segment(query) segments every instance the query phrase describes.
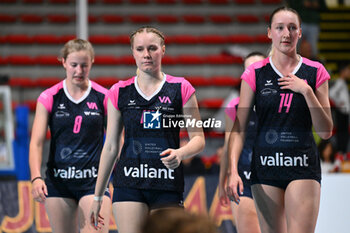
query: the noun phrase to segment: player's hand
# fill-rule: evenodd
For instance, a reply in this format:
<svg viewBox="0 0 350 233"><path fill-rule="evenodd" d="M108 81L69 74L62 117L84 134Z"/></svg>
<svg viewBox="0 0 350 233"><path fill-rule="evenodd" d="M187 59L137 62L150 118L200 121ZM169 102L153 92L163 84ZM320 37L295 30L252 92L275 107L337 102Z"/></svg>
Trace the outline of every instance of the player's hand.
<svg viewBox="0 0 350 233"><path fill-rule="evenodd" d="M160 153L161 159L161 160L165 166L169 169L176 169L180 164L182 160L182 158L178 152L178 150L172 149L167 149Z"/></svg>
<svg viewBox="0 0 350 233"><path fill-rule="evenodd" d="M228 176L227 186L226 190L228 198L232 201L233 201L237 204L239 204L240 200L240 198L238 194L238 189L241 195L242 194L243 194L244 189L243 187L243 183L240 177L237 173L233 173Z"/></svg>
<svg viewBox="0 0 350 233"><path fill-rule="evenodd" d="M99 211L100 212L102 201L98 201L94 200L91 208L90 215L90 222L94 229L96 230L101 229L101 228L104 224L104 218L100 215Z"/></svg>
<svg viewBox="0 0 350 233"><path fill-rule="evenodd" d="M309 89L309 86L305 80L301 79L294 75L294 74L291 73L286 76L278 79L278 83L281 87L281 89L289 89L297 93L299 93L304 94L307 90L308 87Z"/></svg>
<svg viewBox="0 0 350 233"><path fill-rule="evenodd" d="M39 179L35 179L33 183L32 184L32 191L33 199L38 202L43 203L45 202L46 198L47 194L48 196L47 187L44 181L45 180Z"/></svg>

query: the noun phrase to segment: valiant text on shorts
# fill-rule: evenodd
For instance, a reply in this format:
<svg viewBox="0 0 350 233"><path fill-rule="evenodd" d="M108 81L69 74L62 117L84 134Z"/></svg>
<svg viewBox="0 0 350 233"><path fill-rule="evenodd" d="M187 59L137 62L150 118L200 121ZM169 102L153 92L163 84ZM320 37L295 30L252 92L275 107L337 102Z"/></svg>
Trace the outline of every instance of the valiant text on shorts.
<svg viewBox="0 0 350 233"><path fill-rule="evenodd" d="M73 166L74 167L69 167L66 169L57 169L55 168L53 169L54 173L54 177L59 177L63 179L77 179L92 178L96 178L97 176L97 168L93 167L85 169L77 169Z"/></svg>
<svg viewBox="0 0 350 233"><path fill-rule="evenodd" d="M306 154L305 154L298 156L286 156L281 152L276 152L275 156L270 155L272 156L267 155L263 156L262 154L260 157L261 165L265 166L276 167L289 167L294 166L307 167L309 166L308 162L308 158Z"/></svg>
<svg viewBox="0 0 350 233"><path fill-rule="evenodd" d="M148 164L140 164L140 166L138 167L124 167L124 175L127 177L132 176L130 177L137 178L146 178L165 179L175 179L174 174L174 170L170 169L162 168L156 168L148 167Z"/></svg>

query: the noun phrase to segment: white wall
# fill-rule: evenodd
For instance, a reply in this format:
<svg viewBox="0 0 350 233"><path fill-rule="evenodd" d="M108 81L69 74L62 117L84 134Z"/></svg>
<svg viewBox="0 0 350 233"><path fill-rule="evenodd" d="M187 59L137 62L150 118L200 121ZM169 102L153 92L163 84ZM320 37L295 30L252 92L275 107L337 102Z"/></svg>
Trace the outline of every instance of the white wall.
<svg viewBox="0 0 350 233"><path fill-rule="evenodd" d="M317 224L316 229L316 233L350 233L350 174L323 174L321 185L321 199L319 215Z"/></svg>

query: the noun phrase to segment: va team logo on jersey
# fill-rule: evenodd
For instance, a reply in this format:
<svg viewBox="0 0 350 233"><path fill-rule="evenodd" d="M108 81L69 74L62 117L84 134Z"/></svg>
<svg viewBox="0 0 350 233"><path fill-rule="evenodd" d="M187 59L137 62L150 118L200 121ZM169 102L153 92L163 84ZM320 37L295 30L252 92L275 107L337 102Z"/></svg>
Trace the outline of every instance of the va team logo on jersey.
<svg viewBox="0 0 350 233"><path fill-rule="evenodd" d="M144 111L143 114L143 128L146 129L160 129L161 127L161 114L158 109L157 111Z"/></svg>

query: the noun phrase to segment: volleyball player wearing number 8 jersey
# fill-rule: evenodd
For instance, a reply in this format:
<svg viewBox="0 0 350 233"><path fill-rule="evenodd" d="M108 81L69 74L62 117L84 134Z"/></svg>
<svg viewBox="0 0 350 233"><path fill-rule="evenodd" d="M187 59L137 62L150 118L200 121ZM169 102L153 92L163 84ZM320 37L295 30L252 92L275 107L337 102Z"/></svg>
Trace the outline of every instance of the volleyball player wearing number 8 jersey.
<svg viewBox="0 0 350 233"><path fill-rule="evenodd" d="M101 204L100 197L108 182L112 170L116 161L117 163L114 177L113 210L119 233L139 233L141 225L151 210L168 207L177 206L183 208L183 198L184 180L181 161L197 154L203 150L205 142L202 127L182 126L187 130L190 140L185 146L179 147L179 132L181 125L176 124L183 117L190 121L199 121L200 117L194 89L186 79L165 74L161 70L161 61L165 52L164 37L160 31L152 27L142 27L131 34L130 41L132 50L138 69L137 76L127 80L118 82L108 92L108 118L106 139L101 156L100 169L98 175L95 192L95 200L91 212L91 224L98 228L99 212ZM122 128L124 128L124 144L119 157L118 150Z"/></svg>
<svg viewBox="0 0 350 233"><path fill-rule="evenodd" d="M237 188L243 193L242 183L237 173L237 163L244 140L245 127L249 113L248 109L255 103L258 122L256 141L253 151L251 175L252 190L258 216L261 232L298 232L307 233L314 232L318 213L320 197L320 183L321 179L320 164L312 132L312 126L320 137L325 139L331 136L333 126L332 121L328 96L328 83L329 75L325 69L320 63L311 61L298 55L296 51L297 40L301 37L300 18L297 12L290 8L282 7L277 9L271 14L268 35L272 40L272 55L264 60L249 66L242 75L242 82L239 105L233 130L230 139L230 173L227 190L228 196L235 201L239 201Z"/></svg>
<svg viewBox="0 0 350 233"><path fill-rule="evenodd" d="M103 145L105 120L107 111L106 107L107 101L107 89L90 80L88 76L93 60L93 50L91 44L84 40L76 39L66 43L62 51L62 62L66 70L67 78L41 93L38 100L30 146L30 163L34 200L44 202L53 232L96 232L85 222L89 220L89 209L93 200L93 194L95 186L101 152ZM51 138L45 183L41 177L40 170L43 145L48 125L50 129ZM109 192L105 192L105 203L102 209L105 219L109 219L110 203ZM108 223L98 231L108 233Z"/></svg>

